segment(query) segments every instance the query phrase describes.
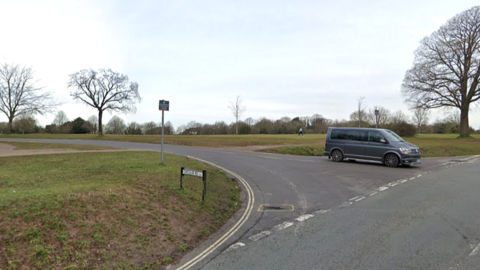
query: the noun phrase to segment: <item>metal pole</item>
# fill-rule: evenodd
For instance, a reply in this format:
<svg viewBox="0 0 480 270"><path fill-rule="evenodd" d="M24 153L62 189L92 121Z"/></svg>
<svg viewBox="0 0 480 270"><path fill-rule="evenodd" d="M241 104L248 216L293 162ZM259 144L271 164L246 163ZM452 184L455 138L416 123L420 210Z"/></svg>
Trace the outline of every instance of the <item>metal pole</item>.
<svg viewBox="0 0 480 270"><path fill-rule="evenodd" d="M202 172L204 188L202 196L202 201L205 202L206 195L207 189L207 172L208 171L204 170Z"/></svg>
<svg viewBox="0 0 480 270"><path fill-rule="evenodd" d="M162 128L161 145L161 163L163 164L164 161L163 156L163 152L164 136L164 110L162 110Z"/></svg>

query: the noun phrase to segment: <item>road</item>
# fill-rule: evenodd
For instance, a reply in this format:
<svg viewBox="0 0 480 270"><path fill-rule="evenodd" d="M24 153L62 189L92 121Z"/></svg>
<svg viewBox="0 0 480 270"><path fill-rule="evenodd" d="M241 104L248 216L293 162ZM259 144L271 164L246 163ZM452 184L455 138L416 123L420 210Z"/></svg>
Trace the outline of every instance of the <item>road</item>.
<svg viewBox="0 0 480 270"><path fill-rule="evenodd" d="M429 195L428 204L443 200L452 200L450 192L438 190L439 194L426 194L429 188L423 184L431 181L433 187L449 180L436 181L451 172L473 172L473 178L478 178L478 158L431 158L422 160L422 165L411 167L387 168L380 164L367 162L349 162L335 163L324 157L302 157L202 148L164 145L165 152L207 160L236 173L248 182L254 193L253 210L246 221L238 231L220 246L207 255L203 260L188 268L176 266L181 269L390 269L442 269L419 266L433 266L438 254L433 247L430 254L425 249L439 240L428 235L430 227L439 234L448 232L448 228L432 226L438 223L431 219L422 223L418 215L423 211L425 195ZM27 140L29 141L99 145L160 151L160 145L117 142L69 140ZM181 263L186 263L215 241L213 239L186 257ZM407 241L410 231L417 238L425 237L424 241L418 244ZM424 264L413 263L409 253L424 259ZM473 193L478 187L466 185L464 191ZM474 197L464 196L463 201L475 203ZM451 205L452 210L465 205L460 203ZM475 237L470 240L469 246L475 247ZM414 227L401 226L404 221ZM407 212L417 213L417 216L409 216ZM385 268L387 262L396 263ZM467 178L472 176L468 173L461 176ZM443 187L456 186L445 183ZM457 256L461 257L459 244ZM467 166L471 171L461 169ZM381 246L384 253L378 253ZM406 240L397 245L396 241ZM472 179L469 184L476 185ZM402 256L395 256L399 251ZM472 255L473 260L479 256Z"/></svg>

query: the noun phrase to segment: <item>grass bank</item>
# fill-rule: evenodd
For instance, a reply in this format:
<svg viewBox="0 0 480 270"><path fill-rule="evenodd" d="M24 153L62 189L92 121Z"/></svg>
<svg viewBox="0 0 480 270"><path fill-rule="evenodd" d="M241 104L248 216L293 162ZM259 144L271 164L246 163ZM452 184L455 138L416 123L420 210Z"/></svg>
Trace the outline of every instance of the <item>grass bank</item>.
<svg viewBox="0 0 480 270"><path fill-rule="evenodd" d="M311 144L317 143L320 139L325 138L325 135L317 134L312 134L304 137L300 137L291 134L285 135L271 135L265 134L263 135L241 135L237 136L231 135L166 135L164 138L164 144L208 147L218 148L221 147L240 147L256 145L288 145ZM110 135L108 134L100 136L93 134L9 134L10 135L0 134L0 138L53 139L71 139L94 140L120 141L144 143L148 143L161 144L161 136L157 135Z"/></svg>
<svg viewBox="0 0 480 270"><path fill-rule="evenodd" d="M159 165L159 154L151 152L118 152L114 153L86 153L37 156L0 157L0 269L160 269L175 262L221 226L239 208L239 190L237 184L225 176L222 172L186 158L165 154L165 165ZM208 169L208 186L206 203L201 202L202 179L191 177L185 179L185 190L179 190L180 166L196 170Z"/></svg>

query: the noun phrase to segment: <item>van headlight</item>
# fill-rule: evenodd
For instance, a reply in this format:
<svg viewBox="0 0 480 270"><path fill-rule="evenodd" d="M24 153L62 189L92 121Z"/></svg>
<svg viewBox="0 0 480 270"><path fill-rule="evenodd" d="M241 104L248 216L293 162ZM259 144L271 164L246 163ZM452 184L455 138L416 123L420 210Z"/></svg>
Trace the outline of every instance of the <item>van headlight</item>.
<svg viewBox="0 0 480 270"><path fill-rule="evenodd" d="M411 150L412 149L406 148L399 148L400 151L404 154L410 154Z"/></svg>

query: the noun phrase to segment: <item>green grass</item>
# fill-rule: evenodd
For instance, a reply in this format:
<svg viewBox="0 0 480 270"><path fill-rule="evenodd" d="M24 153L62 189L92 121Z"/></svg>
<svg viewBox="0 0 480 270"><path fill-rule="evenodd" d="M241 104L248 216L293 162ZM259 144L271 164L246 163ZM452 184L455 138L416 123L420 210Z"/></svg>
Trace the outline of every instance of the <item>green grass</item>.
<svg viewBox="0 0 480 270"><path fill-rule="evenodd" d="M117 152L113 153L84 153L0 158L0 269L156 269L177 260L192 247L199 243L205 232L215 232L237 210L239 201L239 190L236 184L219 171L187 158L164 154L165 165L160 165L159 153L145 152ZM208 171L208 186L206 203L201 198L203 184L200 178L188 177L184 179L184 190L179 190L181 165L190 169Z"/></svg>
<svg viewBox="0 0 480 270"><path fill-rule="evenodd" d="M167 135L163 138L165 144L209 147L238 147L256 145L287 145L312 144L317 143L320 139L325 138L325 135L317 134L306 135L305 137L299 137L295 134L281 135L266 135L241 135L237 136L231 135ZM161 144L161 136L157 135L104 135L100 136L93 134L28 134L24 135L18 134L0 134L0 138L19 138L58 139L71 139L94 140L124 141L131 142L148 143Z"/></svg>

